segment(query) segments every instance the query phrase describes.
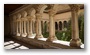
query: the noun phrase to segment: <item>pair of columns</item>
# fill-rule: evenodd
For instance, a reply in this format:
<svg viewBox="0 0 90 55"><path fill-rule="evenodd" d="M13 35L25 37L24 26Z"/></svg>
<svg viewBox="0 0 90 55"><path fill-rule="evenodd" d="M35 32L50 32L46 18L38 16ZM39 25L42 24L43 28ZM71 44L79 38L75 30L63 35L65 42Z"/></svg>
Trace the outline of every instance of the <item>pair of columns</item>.
<svg viewBox="0 0 90 55"><path fill-rule="evenodd" d="M33 27L32 22L33 17L29 17L27 23L27 30L28 28L27 32L27 34L28 32L27 37L31 37L33 33L32 30L32 25Z"/></svg>
<svg viewBox="0 0 90 55"><path fill-rule="evenodd" d="M81 43L81 38L80 40L79 35L78 22L78 12L80 7L77 5L71 5L71 16L72 14L71 22L72 34L72 38L70 42L70 46L76 47L80 47ZM51 12L50 10L49 17L49 36L47 40L48 41L52 42L52 41L57 39L55 35L55 24L54 17L53 19L55 12L54 14L54 10L52 10Z"/></svg>
<svg viewBox="0 0 90 55"><path fill-rule="evenodd" d="M35 23L36 27L36 34L35 39L42 38L43 38L42 32L41 29L41 23L42 15L39 13L37 13L36 16L36 25Z"/></svg>
<svg viewBox="0 0 90 55"><path fill-rule="evenodd" d="M21 36L19 35L20 33L22 37L27 37L25 36L30 37L31 37L33 33L32 30L34 31L35 27L34 29L34 23L32 23L33 21L32 22L33 16L30 16L27 20L23 18L22 20L14 22L14 27L13 27L15 34L16 32L16 36ZM15 28L16 26L16 29L14 29ZM27 25L26 24L27 21ZM27 26L27 28L25 27ZM27 29L27 33L26 30ZM33 27L33 28L32 29L32 27ZM40 33L40 32L39 31L39 33Z"/></svg>
<svg viewBox="0 0 90 55"><path fill-rule="evenodd" d="M30 16L30 19L25 20L21 21L21 26L20 24L21 28L21 36L26 37L31 37L33 35L32 28L32 18ZM27 21L27 26L26 24ZM27 29L27 33L26 31ZM24 25L23 26L23 24L24 24ZM26 27L27 27L27 28L26 29Z"/></svg>
<svg viewBox="0 0 90 55"><path fill-rule="evenodd" d="M21 36L20 35L23 37L26 37L27 33L26 32L26 20L20 20L15 23L17 24L16 28L17 26L16 31L17 36Z"/></svg>

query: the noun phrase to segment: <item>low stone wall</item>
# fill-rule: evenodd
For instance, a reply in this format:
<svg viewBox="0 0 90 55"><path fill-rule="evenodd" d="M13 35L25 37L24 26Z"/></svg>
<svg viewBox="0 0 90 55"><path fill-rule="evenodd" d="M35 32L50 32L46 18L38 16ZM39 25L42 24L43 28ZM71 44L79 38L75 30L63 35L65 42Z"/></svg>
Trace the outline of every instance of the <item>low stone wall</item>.
<svg viewBox="0 0 90 55"><path fill-rule="evenodd" d="M17 36L18 37L13 37L16 39L25 43L38 47L42 49L80 49L82 48L68 46L57 43L48 42L40 40L38 40L30 38Z"/></svg>

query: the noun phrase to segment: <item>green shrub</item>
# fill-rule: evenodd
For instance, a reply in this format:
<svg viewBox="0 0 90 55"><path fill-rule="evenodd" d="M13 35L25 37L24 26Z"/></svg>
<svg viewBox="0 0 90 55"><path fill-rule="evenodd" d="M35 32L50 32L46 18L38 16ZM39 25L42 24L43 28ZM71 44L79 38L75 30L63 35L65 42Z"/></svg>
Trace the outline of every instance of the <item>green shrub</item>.
<svg viewBox="0 0 90 55"><path fill-rule="evenodd" d="M71 39L71 20L69 20L68 24L67 31L59 31L61 32L57 31L55 33L56 37L60 40L66 41L70 41ZM84 42L84 15L82 15L80 14L78 18L79 30L79 36L82 41L83 44ZM43 35L46 39L49 35L48 31L47 33L46 30L47 24L45 24L44 28L45 26Z"/></svg>

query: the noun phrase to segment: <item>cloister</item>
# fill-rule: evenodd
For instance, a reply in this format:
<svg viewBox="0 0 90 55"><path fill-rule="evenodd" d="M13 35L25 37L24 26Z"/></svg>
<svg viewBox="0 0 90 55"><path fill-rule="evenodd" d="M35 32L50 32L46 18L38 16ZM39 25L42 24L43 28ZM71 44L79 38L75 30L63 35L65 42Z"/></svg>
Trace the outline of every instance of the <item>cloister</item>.
<svg viewBox="0 0 90 55"><path fill-rule="evenodd" d="M85 48L80 46L85 45L81 42L83 41L79 38L79 34L78 19L78 14L83 13L84 15L84 5L82 4L25 4L11 12L10 11L9 18L10 22L9 25L10 23L10 28L9 33L11 36L11 37L23 42L28 44L29 45L37 46L37 47L41 48L45 49L43 48L50 49L48 48L52 49L54 48L57 49L75 49L80 48L78 49ZM67 31L68 23L70 19L71 21L71 38L70 42L61 40L58 40L57 36L55 34L56 31L60 32L63 31ZM48 35L46 39L43 34L44 30L44 29L49 33L49 37ZM45 24L47 24L46 26L46 30L45 28Z"/></svg>

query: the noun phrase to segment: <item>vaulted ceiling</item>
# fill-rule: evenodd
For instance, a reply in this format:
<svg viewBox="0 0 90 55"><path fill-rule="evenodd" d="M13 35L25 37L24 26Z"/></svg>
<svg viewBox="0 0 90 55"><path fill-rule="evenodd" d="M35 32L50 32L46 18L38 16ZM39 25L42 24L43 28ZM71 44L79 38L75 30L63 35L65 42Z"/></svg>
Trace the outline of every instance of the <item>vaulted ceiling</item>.
<svg viewBox="0 0 90 55"><path fill-rule="evenodd" d="M8 15L9 13L22 6L24 4L4 4L4 15Z"/></svg>
<svg viewBox="0 0 90 55"><path fill-rule="evenodd" d="M9 15L9 13L24 5L25 4L4 4L4 15ZM70 7L66 4L61 4L60 3L59 7L58 11L59 9L58 14L70 11ZM46 10L50 9L50 8L49 4L48 6L45 10L47 11L44 12L49 12ZM81 9L84 8L84 4L83 6L82 4Z"/></svg>

